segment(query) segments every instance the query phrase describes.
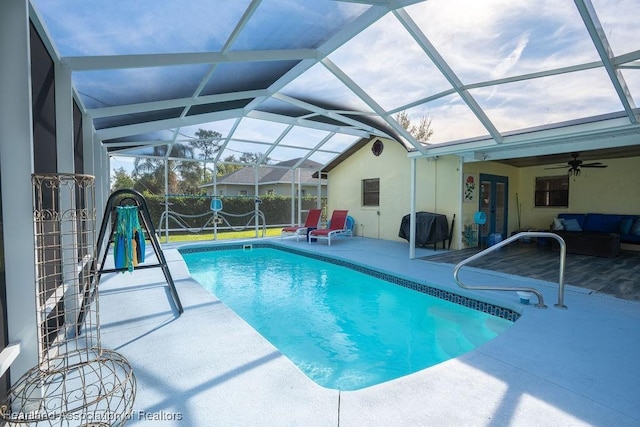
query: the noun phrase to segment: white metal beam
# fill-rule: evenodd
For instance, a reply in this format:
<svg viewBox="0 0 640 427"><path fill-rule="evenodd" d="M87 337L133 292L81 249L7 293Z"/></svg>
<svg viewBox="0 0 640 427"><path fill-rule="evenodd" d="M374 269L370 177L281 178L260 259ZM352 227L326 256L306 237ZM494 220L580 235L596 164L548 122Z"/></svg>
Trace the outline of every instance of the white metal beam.
<svg viewBox="0 0 640 427"><path fill-rule="evenodd" d="M339 126L332 124L292 117L259 111L252 111L246 114L247 117L271 121L279 123L297 125L309 128L331 132L336 132L361 137L368 137L370 133L357 128L346 126Z"/></svg>
<svg viewBox="0 0 640 427"><path fill-rule="evenodd" d="M194 125L233 118L243 117L244 110L240 109L228 110L194 116L182 117L175 118L128 125L101 129L96 131L97 138L102 141L117 138L141 134L149 132L165 130L183 126Z"/></svg>
<svg viewBox="0 0 640 427"><path fill-rule="evenodd" d="M380 133L381 131L372 126L364 124L354 119L347 117L339 112L321 108L308 102L297 99L280 93L276 93L271 97L273 98L298 107L305 109L334 120L339 121L351 126L359 128L374 134ZM351 112L355 114L357 112Z"/></svg>
<svg viewBox="0 0 640 427"><path fill-rule="evenodd" d="M498 144L502 143L502 136L500 133L470 93L465 89L461 81L417 25L405 10L397 10L393 13L409 33L453 87L458 94L471 110L495 141Z"/></svg>
<svg viewBox="0 0 640 427"><path fill-rule="evenodd" d="M86 112L93 118L101 118L140 113L197 105L233 101L235 100L248 99L267 95L267 90L258 90L242 91L203 96L186 98L179 98L166 100L107 107L90 109Z"/></svg>
<svg viewBox="0 0 640 427"><path fill-rule="evenodd" d="M425 151L425 147L419 142L405 129L381 106L364 90L359 86L345 73L335 64L327 58L322 60L323 65L370 108L382 118L397 132L401 135L417 150L423 152Z"/></svg>
<svg viewBox="0 0 640 427"><path fill-rule="evenodd" d="M340 154L338 153L326 150L322 150L321 147L332 138L337 134L335 132L327 135L314 147L303 157L298 160L295 165L293 165L292 169L296 169L314 153L317 152L327 152L329 153Z"/></svg>
<svg viewBox="0 0 640 427"><path fill-rule="evenodd" d="M276 148L287 134L289 134L294 127L293 125L288 125L281 133L270 145L269 143L270 146L256 163L259 165L263 164L268 157L271 152Z"/></svg>
<svg viewBox="0 0 640 427"><path fill-rule="evenodd" d="M282 50L247 50L224 52L167 53L163 54L115 55L72 57L62 57L60 62L70 67L74 71L83 71L117 69L156 67L201 64L212 64L242 62L281 61L299 60L315 58L318 53L313 49L287 49Z"/></svg>
<svg viewBox="0 0 640 427"><path fill-rule="evenodd" d="M582 19L609 76L618 96L629 119L632 123L636 123L638 120L634 112L635 104L621 72L614 65L614 55L601 24L596 13L591 0L574 0Z"/></svg>
<svg viewBox="0 0 640 427"><path fill-rule="evenodd" d="M245 10L240 20L226 41L221 51L223 53L227 53L232 45L246 26L248 22L253 15L260 4L261 4L262 0L253 0L249 6ZM218 62L211 65L209 69L198 85L194 92L193 97L194 98L198 97L202 92L218 66ZM186 106L182 114L183 117L187 115L190 108L190 106Z"/></svg>
<svg viewBox="0 0 640 427"><path fill-rule="evenodd" d="M497 145L490 139L431 146L429 156L449 155L453 154L461 156L468 160L473 160L474 153L481 152L485 155L484 160L493 160L577 151L582 151L608 147L637 145L640 134L640 124L630 124L626 116L621 119L614 119L606 122L608 127L603 127L605 121L540 131L516 135L506 136L503 144Z"/></svg>
<svg viewBox="0 0 640 427"><path fill-rule="evenodd" d="M59 62L60 58L59 52L53 42L53 39L50 34L46 26L40 16L37 10L32 5L31 1L28 1L29 13L29 17L30 21L34 26L42 41L46 47L54 62Z"/></svg>
<svg viewBox="0 0 640 427"><path fill-rule="evenodd" d="M290 83L315 65L322 59L346 43L365 29L371 25L387 13L387 8L374 6L370 8L349 24L342 28L328 40L323 43L317 50L314 58L303 59L268 88L271 94L277 93ZM257 109L268 97L260 98L258 97L246 107L247 112Z"/></svg>

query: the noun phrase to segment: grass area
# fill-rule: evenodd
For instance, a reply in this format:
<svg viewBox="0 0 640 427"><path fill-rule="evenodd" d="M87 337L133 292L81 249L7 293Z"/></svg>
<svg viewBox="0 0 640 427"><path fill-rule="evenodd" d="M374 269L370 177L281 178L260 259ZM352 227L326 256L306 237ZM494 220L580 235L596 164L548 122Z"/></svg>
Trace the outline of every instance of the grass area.
<svg viewBox="0 0 640 427"><path fill-rule="evenodd" d="M173 243L176 242L204 241L213 240L214 236L213 232L194 233L182 232L169 233L169 242ZM255 230L246 230L244 231L226 231L217 233L217 240L223 240L235 239L254 238L256 235ZM265 237L273 237L280 236L281 227L276 228L266 228ZM159 236L159 241L162 243L166 243L164 234ZM257 236L262 237L262 232L260 229Z"/></svg>

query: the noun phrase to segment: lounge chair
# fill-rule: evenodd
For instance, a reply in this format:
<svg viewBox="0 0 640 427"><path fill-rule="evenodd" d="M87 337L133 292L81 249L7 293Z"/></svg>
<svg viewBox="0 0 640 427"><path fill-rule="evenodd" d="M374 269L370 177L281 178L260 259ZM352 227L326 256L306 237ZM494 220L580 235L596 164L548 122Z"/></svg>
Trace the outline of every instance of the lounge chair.
<svg viewBox="0 0 640 427"><path fill-rule="evenodd" d="M347 226L348 210L334 210L331 217L328 228L312 230L309 234L309 242L310 244L312 239L326 239L330 246L332 238L341 235L347 235L352 236L352 229Z"/></svg>
<svg viewBox="0 0 640 427"><path fill-rule="evenodd" d="M307 235L309 229L313 229L317 228L320 221L322 209L310 209L309 211L304 225L300 226L300 225L291 226L282 228L281 233L281 240L285 236L292 235L296 235L296 241L298 241L300 236Z"/></svg>

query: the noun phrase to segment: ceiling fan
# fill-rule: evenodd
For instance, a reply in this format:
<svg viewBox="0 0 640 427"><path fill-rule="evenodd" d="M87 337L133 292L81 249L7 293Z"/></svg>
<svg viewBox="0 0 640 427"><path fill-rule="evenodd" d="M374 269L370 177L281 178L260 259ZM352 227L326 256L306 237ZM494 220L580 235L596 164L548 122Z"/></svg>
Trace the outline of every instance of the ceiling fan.
<svg viewBox="0 0 640 427"><path fill-rule="evenodd" d="M587 163L583 163L583 160L578 160L579 153L575 152L570 155L574 158L566 163L568 165L557 166L546 168L544 169L553 169L568 168L568 175L580 176L581 168L605 168L608 166L600 162Z"/></svg>

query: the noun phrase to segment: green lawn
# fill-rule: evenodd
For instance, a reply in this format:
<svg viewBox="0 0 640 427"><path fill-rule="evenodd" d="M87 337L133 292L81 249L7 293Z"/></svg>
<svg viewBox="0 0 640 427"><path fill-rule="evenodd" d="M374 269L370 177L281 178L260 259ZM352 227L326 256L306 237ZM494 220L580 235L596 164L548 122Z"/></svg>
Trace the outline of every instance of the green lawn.
<svg viewBox="0 0 640 427"><path fill-rule="evenodd" d="M213 232L194 233L182 232L169 233L169 242L179 242L200 241L213 240L214 235ZM247 230L238 232L232 231L217 232L217 240L252 238L255 237L255 230ZM266 228L265 237L271 237L280 236L281 227L276 228ZM158 237L161 243L166 243L164 233ZM262 232L260 229L257 236L262 237Z"/></svg>

